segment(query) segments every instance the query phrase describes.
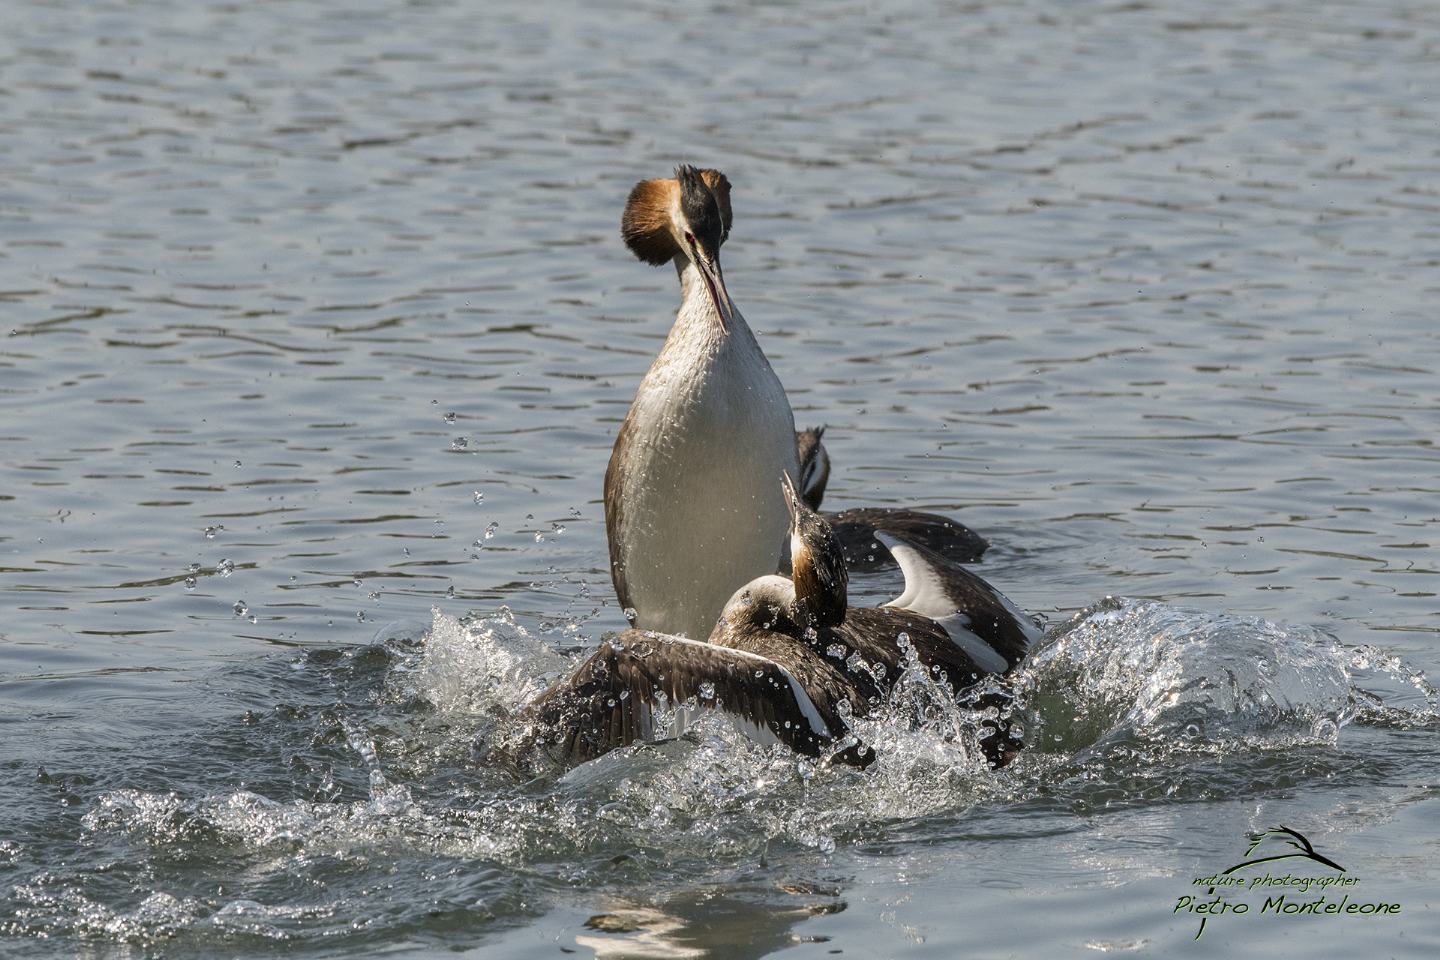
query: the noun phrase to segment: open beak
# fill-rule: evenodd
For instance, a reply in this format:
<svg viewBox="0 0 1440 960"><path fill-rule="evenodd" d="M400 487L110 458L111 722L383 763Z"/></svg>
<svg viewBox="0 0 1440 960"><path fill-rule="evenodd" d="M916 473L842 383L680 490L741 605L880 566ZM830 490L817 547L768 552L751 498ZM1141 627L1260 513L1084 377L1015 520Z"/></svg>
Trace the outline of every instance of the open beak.
<svg viewBox="0 0 1440 960"><path fill-rule="evenodd" d="M719 318L722 331L729 334L729 322L733 309L730 299L724 285L723 276L718 260L708 261L691 240L692 258L702 276Z"/></svg>

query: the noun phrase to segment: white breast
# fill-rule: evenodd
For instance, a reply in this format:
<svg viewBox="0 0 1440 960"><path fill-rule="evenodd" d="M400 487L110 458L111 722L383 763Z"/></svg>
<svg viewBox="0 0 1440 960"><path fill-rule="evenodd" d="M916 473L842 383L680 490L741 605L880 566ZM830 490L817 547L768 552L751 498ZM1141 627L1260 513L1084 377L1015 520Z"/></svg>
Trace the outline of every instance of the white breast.
<svg viewBox="0 0 1440 960"><path fill-rule="evenodd" d="M784 390L743 318L735 312L728 335L720 333L705 299L687 297L664 349L644 379L627 419L629 438L618 480L624 520L616 546L638 627L703 639L708 637L726 600L745 582L777 570L789 520L780 485L781 471L798 472L793 416Z"/></svg>

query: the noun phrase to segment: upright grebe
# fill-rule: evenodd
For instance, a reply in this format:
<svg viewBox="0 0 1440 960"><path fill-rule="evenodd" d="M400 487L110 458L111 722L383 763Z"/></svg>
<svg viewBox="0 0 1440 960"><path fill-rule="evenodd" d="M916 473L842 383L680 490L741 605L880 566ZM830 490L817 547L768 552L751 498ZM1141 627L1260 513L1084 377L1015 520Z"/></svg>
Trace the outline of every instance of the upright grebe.
<svg viewBox="0 0 1440 960"><path fill-rule="evenodd" d="M786 394L755 337L726 291L718 255L731 226L730 185L722 173L681 165L674 179L643 180L630 194L621 223L622 238L637 258L653 265L674 263L682 288L682 301L669 337L642 382L616 440L605 477L604 497L612 576L621 606L634 627L701 639L709 634L722 607L738 586L779 568L787 514L773 477L798 468L793 418Z"/></svg>
<svg viewBox="0 0 1440 960"><path fill-rule="evenodd" d="M927 549L952 563L970 563L978 561L989 546L985 538L959 523L939 514L902 508L861 507L825 514L841 547L847 565L850 570L868 571L882 568L894 558L877 534L883 532ZM810 509L819 511L830 474L830 458L822 442L825 426L797 431L796 438L800 469L800 495Z"/></svg>
<svg viewBox="0 0 1440 960"><path fill-rule="evenodd" d="M656 707L714 710L728 715L759 740L777 740L808 756L834 754L837 761L866 766L874 755L847 737L846 715L863 717L885 700L912 653L936 679L945 681L960 696L982 678L1011 671L1040 633L1036 624L984 581L924 550L882 534L905 574L905 594L880 608L848 608L846 567L828 522L804 505L786 475L781 493L789 509L793 580L771 574L756 578L733 595L706 643L633 629L604 644L569 677L540 694L522 713L532 726L531 742L555 746L563 758L579 763L651 735ZM1006 764L1020 745L1002 718L986 720L980 746L993 766ZM1003 707L1003 697L990 690L971 701L979 708Z"/></svg>

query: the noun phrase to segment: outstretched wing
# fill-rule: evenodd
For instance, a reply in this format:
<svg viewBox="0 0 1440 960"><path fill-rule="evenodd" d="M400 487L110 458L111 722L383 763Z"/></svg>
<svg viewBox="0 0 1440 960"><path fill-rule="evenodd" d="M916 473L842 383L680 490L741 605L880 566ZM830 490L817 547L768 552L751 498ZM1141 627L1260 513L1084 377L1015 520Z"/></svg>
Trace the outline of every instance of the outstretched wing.
<svg viewBox="0 0 1440 960"><path fill-rule="evenodd" d="M526 707L523 716L535 726L534 740L558 747L561 754L577 764L656 734L656 711L673 708L684 712L711 710L728 715L748 734L764 742L780 741L808 756L823 756L846 731L837 710L837 698L825 689L807 689L790 671L770 658L740 650L649 632L629 630L602 646L567 679L551 687ZM838 760L863 768L873 759L872 752L862 756L852 747L838 754Z"/></svg>
<svg viewBox="0 0 1440 960"><path fill-rule="evenodd" d="M854 508L825 516L839 541L849 569L862 571L880 569L891 560L890 552L879 534L884 533L929 550L952 563L969 563L978 561L988 547L988 540L961 524L943 515L913 510L888 508Z"/></svg>
<svg viewBox="0 0 1440 960"><path fill-rule="evenodd" d="M905 579L905 593L884 605L909 610L939 622L956 644L962 647L982 666L998 665L996 672L1003 673L1014 667L1042 634L1036 622L988 583L964 567L951 563L926 548L882 532L876 535L895 558Z"/></svg>

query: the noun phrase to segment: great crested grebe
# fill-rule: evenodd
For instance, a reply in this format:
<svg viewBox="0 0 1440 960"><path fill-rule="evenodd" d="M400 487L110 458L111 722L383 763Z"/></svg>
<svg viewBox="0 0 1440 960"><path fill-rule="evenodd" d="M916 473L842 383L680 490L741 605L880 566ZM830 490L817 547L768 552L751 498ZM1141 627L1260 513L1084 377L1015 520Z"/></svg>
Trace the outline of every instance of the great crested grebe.
<svg viewBox="0 0 1440 960"><path fill-rule="evenodd" d="M548 744L571 762L581 762L653 735L653 711L665 707L720 711L757 739L782 741L799 752L865 767L874 754L846 740L846 715L864 717L888 695L911 655L964 699L964 691L986 676L1010 672L1041 633L1037 625L983 580L933 554L882 533L906 578L902 596L879 608L848 608L846 566L828 522L805 506L786 475L781 492L789 510L793 579L771 574L754 579L733 595L706 643L632 628L606 643L569 676L539 695L521 714L532 725L527 745ZM1004 720L987 721L980 745L991 765L1004 765L1020 747ZM977 708L1003 707L1003 699L988 691L972 701Z"/></svg>
<svg viewBox="0 0 1440 960"><path fill-rule="evenodd" d="M652 265L675 264L682 290L681 305L667 340L644 378L617 437L605 477L604 498L612 577L620 603L634 627L699 638L707 636L727 598L744 582L779 569L787 516L784 499L773 480L781 471L798 471L793 416L786 394L755 337L726 291L718 254L731 226L730 185L721 172L681 165L674 179L642 180L631 192L622 218L621 235L634 256Z"/></svg>
<svg viewBox="0 0 1440 960"><path fill-rule="evenodd" d="M883 532L924 548L953 563L973 563L979 560L989 545L985 538L961 524L942 515L902 508L861 507L825 514L841 547L847 565L851 570L868 571L882 568L894 559L877 534ZM821 426L797 432L796 438L800 469L800 495L812 510L819 511L830 473L830 458L821 440L826 428Z"/></svg>

